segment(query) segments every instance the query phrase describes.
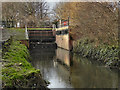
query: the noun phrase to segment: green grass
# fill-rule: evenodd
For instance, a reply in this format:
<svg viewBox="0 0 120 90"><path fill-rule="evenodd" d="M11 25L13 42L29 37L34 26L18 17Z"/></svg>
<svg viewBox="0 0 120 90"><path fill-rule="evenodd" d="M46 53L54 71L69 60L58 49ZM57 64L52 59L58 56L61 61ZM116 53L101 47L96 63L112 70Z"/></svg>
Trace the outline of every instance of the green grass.
<svg viewBox="0 0 120 90"><path fill-rule="evenodd" d="M8 31L10 35L15 36L13 37L17 40L22 40L26 39L25 36L25 28L6 28Z"/></svg>
<svg viewBox="0 0 120 90"><path fill-rule="evenodd" d="M52 30L52 28L26 28L29 30ZM23 31L26 29L24 28L7 28L8 30L12 30Z"/></svg>
<svg viewBox="0 0 120 90"><path fill-rule="evenodd" d="M52 28L28 28L28 30L52 30Z"/></svg>
<svg viewBox="0 0 120 90"><path fill-rule="evenodd" d="M33 73L40 73L40 70L37 70L34 68L33 67L27 60L29 56L28 50L27 49L25 45L19 43L21 42L18 41L13 41L11 45L10 46L9 51L4 54L3 59L2 75L3 87L11 87L16 85L12 83L14 83L18 81L24 83L28 81L26 78L27 77Z"/></svg>
<svg viewBox="0 0 120 90"><path fill-rule="evenodd" d="M7 28L8 30L12 30L23 31L26 29L24 28Z"/></svg>

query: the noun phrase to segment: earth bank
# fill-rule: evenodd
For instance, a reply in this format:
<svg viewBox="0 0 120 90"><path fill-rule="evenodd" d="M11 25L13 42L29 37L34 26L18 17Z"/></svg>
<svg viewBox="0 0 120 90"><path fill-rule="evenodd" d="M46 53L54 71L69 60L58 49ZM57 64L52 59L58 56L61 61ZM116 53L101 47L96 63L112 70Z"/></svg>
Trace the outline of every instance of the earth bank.
<svg viewBox="0 0 120 90"><path fill-rule="evenodd" d="M2 49L3 47L2 56L2 87L5 88L43 88L47 89L47 83L48 85L47 81L43 80L42 76L41 75L40 70L36 70L30 63L28 60L30 60L30 57L29 52L26 46L20 43L22 42L15 40L11 37L11 38L4 42L3 41Z"/></svg>

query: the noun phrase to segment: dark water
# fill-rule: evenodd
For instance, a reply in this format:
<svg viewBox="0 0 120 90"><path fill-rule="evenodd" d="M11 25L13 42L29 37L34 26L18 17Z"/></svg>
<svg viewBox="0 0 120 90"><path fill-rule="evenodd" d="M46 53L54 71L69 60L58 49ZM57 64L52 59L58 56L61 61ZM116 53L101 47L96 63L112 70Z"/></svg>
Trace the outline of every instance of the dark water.
<svg viewBox="0 0 120 90"><path fill-rule="evenodd" d="M78 55L72 54L70 52L63 49L58 48L58 49L53 48L48 45L43 47L42 45L37 45L33 47L32 48L30 51L32 58L32 64L36 69L40 69L41 72L44 79L49 81L50 83L51 84L47 87L50 88L117 88L118 86L118 73L114 71L114 72L109 69L104 67L104 66L90 60L82 57Z"/></svg>

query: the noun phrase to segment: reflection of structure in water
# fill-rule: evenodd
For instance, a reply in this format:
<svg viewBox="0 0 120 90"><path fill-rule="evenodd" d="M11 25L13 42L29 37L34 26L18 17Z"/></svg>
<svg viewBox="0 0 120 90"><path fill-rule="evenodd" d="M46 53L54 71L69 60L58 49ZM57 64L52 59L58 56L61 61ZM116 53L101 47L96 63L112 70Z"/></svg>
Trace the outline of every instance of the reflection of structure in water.
<svg viewBox="0 0 120 90"><path fill-rule="evenodd" d="M62 88L60 87L64 88L69 87L67 88L71 87L70 84L70 72L65 66L65 65L60 64L62 63L57 62L56 57L57 50L54 48L52 48L49 44L49 48L48 45L44 45L38 44L40 45L36 44L31 45L29 45L34 47L33 49L31 46L30 53L32 58L32 62L31 62L33 66L37 69L41 69L40 70L44 79L49 81L50 82L50 86L47 87L53 88L51 87L56 88L54 87L58 88ZM65 53L64 54L65 56Z"/></svg>
<svg viewBox="0 0 120 90"><path fill-rule="evenodd" d="M54 51L57 47L56 48L56 43L47 43L35 42L28 42L30 43L29 46L30 49L36 48L40 49L46 49L46 48L50 50L53 49ZM41 51L43 50L39 50ZM45 53L46 53L46 52L45 51Z"/></svg>
<svg viewBox="0 0 120 90"><path fill-rule="evenodd" d="M64 49L58 48L56 52L56 56L57 60L58 61L68 67L70 67L72 64L72 58L71 60L72 57L70 53L70 51Z"/></svg>
<svg viewBox="0 0 120 90"><path fill-rule="evenodd" d="M56 48L55 48L54 44L42 44L44 43L40 44L38 44L32 43L34 44L30 44L30 55L31 55L33 62L32 60L33 67L34 65L37 69L40 65L41 66L40 64L42 61L47 62L49 63L52 59L53 61L53 57L54 58L56 54L55 53Z"/></svg>

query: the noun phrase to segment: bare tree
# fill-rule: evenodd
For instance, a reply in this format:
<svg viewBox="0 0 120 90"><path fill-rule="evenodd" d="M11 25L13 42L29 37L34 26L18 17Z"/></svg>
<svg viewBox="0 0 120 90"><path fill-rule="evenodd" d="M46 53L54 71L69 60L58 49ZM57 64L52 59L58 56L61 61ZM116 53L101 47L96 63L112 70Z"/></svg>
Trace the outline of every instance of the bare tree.
<svg viewBox="0 0 120 90"><path fill-rule="evenodd" d="M48 19L48 7L46 2L40 1L42 2L10 2L12 3L8 2L6 3L5 1L2 5L2 14L3 18L2 16L3 21L13 21L17 23L18 22L22 23L24 27L25 23L26 24L30 27L34 27L43 25L45 20Z"/></svg>

